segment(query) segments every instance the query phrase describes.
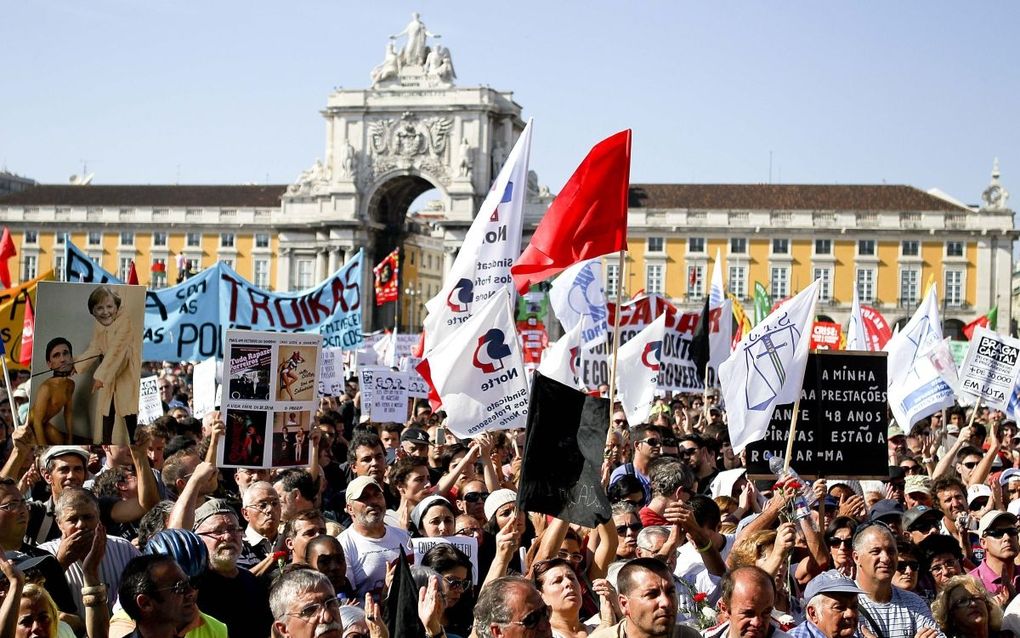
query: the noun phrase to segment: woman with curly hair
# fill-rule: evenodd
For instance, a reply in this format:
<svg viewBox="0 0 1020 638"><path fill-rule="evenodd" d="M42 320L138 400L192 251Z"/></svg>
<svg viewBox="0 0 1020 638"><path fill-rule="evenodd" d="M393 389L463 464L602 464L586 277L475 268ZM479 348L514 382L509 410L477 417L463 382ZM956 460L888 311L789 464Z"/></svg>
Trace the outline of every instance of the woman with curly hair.
<svg viewBox="0 0 1020 638"><path fill-rule="evenodd" d="M1013 635L1010 631L1001 631L1003 612L994 602L978 580L970 576L961 575L952 578L938 595L932 607L933 615L948 638L1005 638Z"/></svg>

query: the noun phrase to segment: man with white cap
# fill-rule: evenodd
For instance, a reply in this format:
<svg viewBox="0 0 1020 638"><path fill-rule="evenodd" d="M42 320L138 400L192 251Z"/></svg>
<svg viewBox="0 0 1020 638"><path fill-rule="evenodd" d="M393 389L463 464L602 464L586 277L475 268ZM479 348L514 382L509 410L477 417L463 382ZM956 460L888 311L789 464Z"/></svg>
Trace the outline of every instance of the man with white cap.
<svg viewBox="0 0 1020 638"><path fill-rule="evenodd" d="M56 523L54 503L67 487L82 487L87 473L86 467L89 455L85 448L78 446L50 446L43 454L41 459L43 480L51 487L51 498L45 502L29 501L30 515L26 538L31 544L40 544L60 537L60 531ZM15 456L20 455L22 446L16 438ZM20 476L11 476L16 479Z"/></svg>
<svg viewBox="0 0 1020 638"><path fill-rule="evenodd" d="M1002 502L1007 504L1020 499L1020 469L1016 468L1009 468L1002 472L999 478L999 484L1002 489Z"/></svg>
<svg viewBox="0 0 1020 638"><path fill-rule="evenodd" d="M370 592L378 595L384 587L388 564L398 558L400 547L409 548L410 535L404 530L385 524L386 502L380 484L371 476L359 476L348 484L346 495L346 512L351 516L352 525L338 536L347 561L348 579L361 597Z"/></svg>
<svg viewBox="0 0 1020 638"><path fill-rule="evenodd" d="M985 514L980 520L978 531L981 546L985 551L984 558L979 566L968 573L982 582L986 590L994 596L1007 591L1007 600L1017 593L1019 583L1014 562L1020 550L1018 543L1017 517L1011 513L995 510Z"/></svg>
<svg viewBox="0 0 1020 638"><path fill-rule="evenodd" d="M860 636L858 627L859 621L858 595L864 593L853 580L845 577L835 570L829 570L818 575L809 582L804 593L806 621L790 631L791 636L798 638L851 638Z"/></svg>

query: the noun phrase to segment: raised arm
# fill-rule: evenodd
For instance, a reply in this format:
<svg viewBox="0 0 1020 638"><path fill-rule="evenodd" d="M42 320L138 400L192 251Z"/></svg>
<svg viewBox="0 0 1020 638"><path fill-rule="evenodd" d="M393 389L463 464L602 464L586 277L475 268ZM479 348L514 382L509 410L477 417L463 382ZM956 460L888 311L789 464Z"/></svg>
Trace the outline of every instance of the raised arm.
<svg viewBox="0 0 1020 638"><path fill-rule="evenodd" d="M159 492L155 477L151 469L147 454L150 438L147 428L141 427L136 432L136 440L129 447L137 479L137 497L133 500L120 500L113 505L110 515L115 522L124 523L136 521L140 519L159 502Z"/></svg>
<svg viewBox="0 0 1020 638"><path fill-rule="evenodd" d="M198 464L178 498L171 511L166 527L170 528L191 530L194 524L194 516L200 491L203 485L207 485L214 480L218 472L215 465L207 462L203 462Z"/></svg>

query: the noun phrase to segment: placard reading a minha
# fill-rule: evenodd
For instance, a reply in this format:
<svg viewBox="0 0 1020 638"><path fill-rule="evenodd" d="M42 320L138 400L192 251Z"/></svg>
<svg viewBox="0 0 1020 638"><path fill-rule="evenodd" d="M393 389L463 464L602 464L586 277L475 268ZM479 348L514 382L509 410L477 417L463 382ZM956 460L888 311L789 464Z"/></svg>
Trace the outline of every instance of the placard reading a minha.
<svg viewBox="0 0 1020 638"><path fill-rule="evenodd" d="M222 467L282 467L309 464L311 416L316 408L322 337L316 334L287 333L228 330L226 334L224 373L223 419L226 427L225 440L219 451L218 465Z"/></svg>
<svg viewBox="0 0 1020 638"><path fill-rule="evenodd" d="M802 476L812 478L888 478L888 467L886 406L887 398L887 355L883 352L819 351L809 355L802 388L796 438L790 465ZM772 477L765 454L785 455L794 404L777 405L764 439L747 446L747 474L754 478Z"/></svg>

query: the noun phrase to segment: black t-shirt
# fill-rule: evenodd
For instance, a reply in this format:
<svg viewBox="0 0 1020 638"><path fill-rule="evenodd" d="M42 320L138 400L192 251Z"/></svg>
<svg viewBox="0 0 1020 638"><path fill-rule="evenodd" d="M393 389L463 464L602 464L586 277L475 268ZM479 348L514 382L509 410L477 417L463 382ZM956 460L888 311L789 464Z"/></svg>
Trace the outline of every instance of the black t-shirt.
<svg viewBox="0 0 1020 638"><path fill-rule="evenodd" d="M197 604L202 611L226 624L231 636L250 638L269 638L273 618L269 606L267 588L248 570L240 569L234 578L228 578L208 568L195 582L199 590Z"/></svg>

